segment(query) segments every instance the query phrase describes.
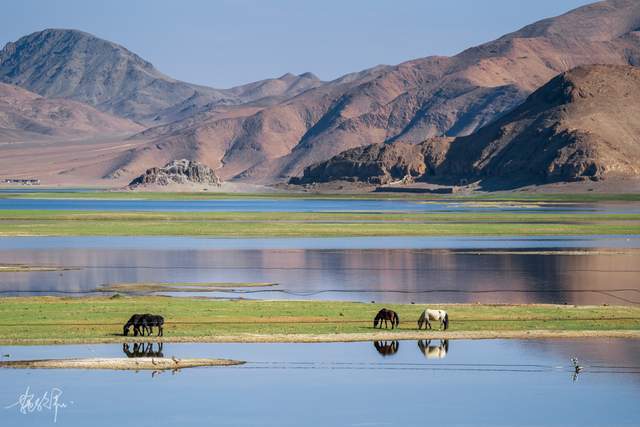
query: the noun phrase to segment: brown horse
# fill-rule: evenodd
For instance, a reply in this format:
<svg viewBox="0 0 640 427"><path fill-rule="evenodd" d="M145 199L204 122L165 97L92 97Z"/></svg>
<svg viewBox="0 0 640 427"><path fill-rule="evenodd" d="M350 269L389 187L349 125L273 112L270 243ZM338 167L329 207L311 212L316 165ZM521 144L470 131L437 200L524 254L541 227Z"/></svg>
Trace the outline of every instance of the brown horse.
<svg viewBox="0 0 640 427"><path fill-rule="evenodd" d="M399 325L399 318L398 314L394 311L386 309L387 308L382 308L377 314L374 319L373 324L374 329L380 325L380 330L382 327L382 323L384 322L386 328L388 328L388 322L390 322L392 329Z"/></svg>

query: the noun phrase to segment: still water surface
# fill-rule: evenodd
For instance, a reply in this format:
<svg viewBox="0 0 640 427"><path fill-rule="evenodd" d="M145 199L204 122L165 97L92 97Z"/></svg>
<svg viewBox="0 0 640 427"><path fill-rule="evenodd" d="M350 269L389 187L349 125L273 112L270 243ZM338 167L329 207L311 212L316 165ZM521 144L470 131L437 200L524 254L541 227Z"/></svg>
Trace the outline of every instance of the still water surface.
<svg viewBox="0 0 640 427"><path fill-rule="evenodd" d="M640 304L640 240L636 237L602 237L509 238L484 238L286 239L108 238L0 238L0 263L73 268L66 271L0 273L0 292L5 295L68 294L82 295L108 283L157 282L247 282L278 283L276 287L239 290L222 293L186 294L216 297L276 299L312 299L397 302L484 302L610 304Z"/></svg>
<svg viewBox="0 0 640 427"><path fill-rule="evenodd" d="M89 210L112 211L160 211L191 212L302 212L426 212L466 212L470 213L485 212L538 213L640 213L640 203L604 203L582 204L560 203L493 203L448 201L436 202L427 202L400 200L306 199L231 199L209 200L156 200L66 199L9 199L0 199L0 209L21 210L64 210L85 211Z"/></svg>
<svg viewBox="0 0 640 427"><path fill-rule="evenodd" d="M135 372L64 370L0 370L0 421L7 426L32 426L54 425L51 410L21 415L16 407L6 409L29 387L32 393L40 394L55 387L61 390L60 401L69 406L58 410L57 426L151 425L155 426L204 425L342 426L347 425L470 425L493 426L529 425L544 426L634 426L640 424L640 414L637 403L640 390L640 341L624 340L590 339L586 340L486 341L449 341L447 354L440 358L426 358L416 341L400 341L394 354L383 356L372 343L286 344L163 344L165 357L220 357L247 360L247 364L239 367L186 369L176 373L165 372L154 376L148 371ZM0 347L0 352L15 360L23 358L90 357L124 357L121 345L84 345L76 346ZM576 355L584 369L575 379L569 359Z"/></svg>

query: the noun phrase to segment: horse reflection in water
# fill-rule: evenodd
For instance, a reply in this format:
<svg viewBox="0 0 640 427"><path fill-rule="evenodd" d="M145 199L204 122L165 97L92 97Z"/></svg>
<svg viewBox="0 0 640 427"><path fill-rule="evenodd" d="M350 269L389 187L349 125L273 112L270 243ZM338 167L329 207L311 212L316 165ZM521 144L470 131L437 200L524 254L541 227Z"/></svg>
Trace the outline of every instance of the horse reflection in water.
<svg viewBox="0 0 640 427"><path fill-rule="evenodd" d="M445 358L448 352L449 348L449 344L448 340L440 340L439 345L431 345L431 340L418 340L418 346L420 350L427 359L441 359Z"/></svg>
<svg viewBox="0 0 640 427"><path fill-rule="evenodd" d="M156 351L154 347L154 343L133 343L130 347L130 344L126 343L123 344L123 351L128 358L149 357L160 358L164 357L163 352L163 342L158 342Z"/></svg>
<svg viewBox="0 0 640 427"><path fill-rule="evenodd" d="M388 356L393 355L398 352L399 346L399 341L375 341L374 346L380 355L384 356Z"/></svg>

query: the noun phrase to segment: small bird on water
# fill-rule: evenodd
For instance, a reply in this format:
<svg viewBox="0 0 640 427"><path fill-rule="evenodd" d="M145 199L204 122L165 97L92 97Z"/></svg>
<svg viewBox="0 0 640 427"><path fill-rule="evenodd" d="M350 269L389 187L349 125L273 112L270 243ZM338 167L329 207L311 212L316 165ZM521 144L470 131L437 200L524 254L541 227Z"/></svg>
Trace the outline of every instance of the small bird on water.
<svg viewBox="0 0 640 427"><path fill-rule="evenodd" d="M578 373L582 371L583 369L583 367L579 365L578 360L576 357L572 357L571 360L572 363L574 367L575 372Z"/></svg>

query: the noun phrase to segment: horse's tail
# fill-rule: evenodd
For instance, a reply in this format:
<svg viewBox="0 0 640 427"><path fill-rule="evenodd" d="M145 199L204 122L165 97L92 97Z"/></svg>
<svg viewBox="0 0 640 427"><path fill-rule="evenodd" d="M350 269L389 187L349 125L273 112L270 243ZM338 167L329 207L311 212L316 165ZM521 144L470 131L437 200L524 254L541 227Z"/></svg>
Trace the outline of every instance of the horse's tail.
<svg viewBox="0 0 640 427"><path fill-rule="evenodd" d="M419 318L417 323L418 325L418 329L421 329L423 324L424 324L425 318L425 316L426 310L422 312Z"/></svg>
<svg viewBox="0 0 640 427"><path fill-rule="evenodd" d="M444 326L444 330L446 330L448 329L449 321L448 313L445 313L443 324Z"/></svg>
<svg viewBox="0 0 640 427"><path fill-rule="evenodd" d="M398 314L394 312L394 316L395 326L398 327L399 325L399 316Z"/></svg>

